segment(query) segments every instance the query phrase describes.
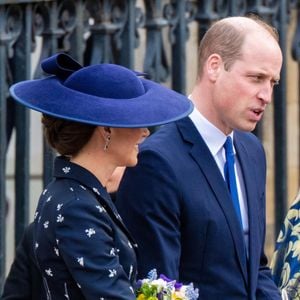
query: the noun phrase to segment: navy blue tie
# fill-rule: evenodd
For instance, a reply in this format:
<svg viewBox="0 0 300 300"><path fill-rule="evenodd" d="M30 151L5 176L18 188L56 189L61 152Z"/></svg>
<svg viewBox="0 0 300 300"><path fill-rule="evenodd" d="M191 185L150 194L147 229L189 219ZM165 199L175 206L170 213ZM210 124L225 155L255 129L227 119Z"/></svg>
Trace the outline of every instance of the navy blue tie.
<svg viewBox="0 0 300 300"><path fill-rule="evenodd" d="M243 229L239 202L237 188L235 172L234 167L235 161L233 149L233 145L232 140L230 136L228 136L224 145L226 161L224 167L224 171L225 179L229 189L233 203L235 211L242 227Z"/></svg>

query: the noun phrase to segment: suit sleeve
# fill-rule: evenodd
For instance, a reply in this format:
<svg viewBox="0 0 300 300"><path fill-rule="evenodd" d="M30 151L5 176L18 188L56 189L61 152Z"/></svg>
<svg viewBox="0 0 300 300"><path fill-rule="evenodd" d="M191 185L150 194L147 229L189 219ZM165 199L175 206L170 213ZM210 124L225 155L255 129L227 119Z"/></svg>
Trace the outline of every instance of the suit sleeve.
<svg viewBox="0 0 300 300"><path fill-rule="evenodd" d="M265 255L261 258L261 263L258 276L258 282L256 294L256 299L259 300L270 300L281 299L281 297L279 291L271 277L271 272L269 268L267 266L267 259Z"/></svg>
<svg viewBox="0 0 300 300"><path fill-rule="evenodd" d="M138 274L139 278L144 278L151 269L156 268L158 273L163 273L173 279L178 279L178 272L181 248L180 243L180 197L178 185L178 181L169 163L165 160L157 153L147 150L139 153L139 162L136 167L127 169L122 179L117 195L116 206L126 225L136 240L139 247L138 264Z"/></svg>
<svg viewBox="0 0 300 300"><path fill-rule="evenodd" d="M263 243L260 260L259 270L258 274L258 278L256 294L256 299L259 300L270 300L281 299L281 297L278 289L271 275L271 271L269 267L268 266L268 261L266 256L264 252L264 243ZM265 210L266 209L262 208L263 213L262 214L263 231L264 231L263 237L265 238Z"/></svg>
<svg viewBox="0 0 300 300"><path fill-rule="evenodd" d="M266 209L266 205L265 190L263 194L260 205L261 205L260 210L260 214L259 219L261 223L260 225L262 229L263 237L262 241L262 245L258 275L258 280L257 284L256 297L257 300L270 300L281 299L279 291L275 283L272 278L270 269L268 266L268 260L264 252L264 246L266 226L266 215L265 211ZM255 157L260 157L264 160L257 164L258 166L263 167L263 170L260 170L260 174L264 174L264 179L266 176L266 162L264 150L262 146L260 146L262 154ZM265 182L264 187L265 189Z"/></svg>

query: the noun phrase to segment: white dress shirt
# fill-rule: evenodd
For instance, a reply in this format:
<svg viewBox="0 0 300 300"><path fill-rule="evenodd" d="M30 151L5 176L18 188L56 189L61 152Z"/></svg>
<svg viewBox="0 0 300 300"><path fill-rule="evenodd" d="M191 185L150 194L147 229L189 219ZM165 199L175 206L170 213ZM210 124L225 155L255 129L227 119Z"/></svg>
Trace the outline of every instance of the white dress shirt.
<svg viewBox="0 0 300 300"><path fill-rule="evenodd" d="M189 117L192 121L208 147L225 181L224 169L225 160L225 150L223 146L226 140L227 136L210 122L195 108ZM247 252L248 252L249 236L249 232L248 211L246 198L245 187L240 165L238 160L236 156L236 150L233 144L233 148L235 156L235 168L237 188L240 208L242 220L243 230ZM230 135L234 143L234 136L233 131Z"/></svg>

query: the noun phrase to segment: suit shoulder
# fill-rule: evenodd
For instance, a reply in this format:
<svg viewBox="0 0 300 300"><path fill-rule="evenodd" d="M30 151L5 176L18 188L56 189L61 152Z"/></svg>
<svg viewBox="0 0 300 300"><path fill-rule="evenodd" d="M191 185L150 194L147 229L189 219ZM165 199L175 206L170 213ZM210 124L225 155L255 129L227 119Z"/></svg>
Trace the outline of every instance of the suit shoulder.
<svg viewBox="0 0 300 300"><path fill-rule="evenodd" d="M238 139L242 144L247 146L247 148L251 147L262 150L263 148L262 142L261 141L257 136L250 132L247 132L235 131L235 136L237 141Z"/></svg>
<svg viewBox="0 0 300 300"><path fill-rule="evenodd" d="M168 124L161 127L155 132L148 137L141 145L140 150L143 151L147 151L147 150L160 152L165 149L168 149L173 146L171 145L178 144L179 135L177 127L175 123L170 123L172 124Z"/></svg>
<svg viewBox="0 0 300 300"><path fill-rule="evenodd" d="M235 133L234 133L237 138L243 140L250 142L255 143L261 144L261 142L257 136L251 132L245 132L239 131L235 131Z"/></svg>

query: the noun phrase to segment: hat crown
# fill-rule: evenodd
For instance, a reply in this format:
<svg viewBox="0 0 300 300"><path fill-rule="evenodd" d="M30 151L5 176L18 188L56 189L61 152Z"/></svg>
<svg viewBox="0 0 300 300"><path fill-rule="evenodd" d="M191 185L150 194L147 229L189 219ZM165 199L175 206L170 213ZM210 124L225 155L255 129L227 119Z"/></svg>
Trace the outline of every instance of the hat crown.
<svg viewBox="0 0 300 300"><path fill-rule="evenodd" d="M145 89L142 82L135 72L118 65L108 64L99 64L85 67L75 72L68 77L63 85L69 88L86 94L104 98L119 99L129 99L141 96L145 94Z"/></svg>

